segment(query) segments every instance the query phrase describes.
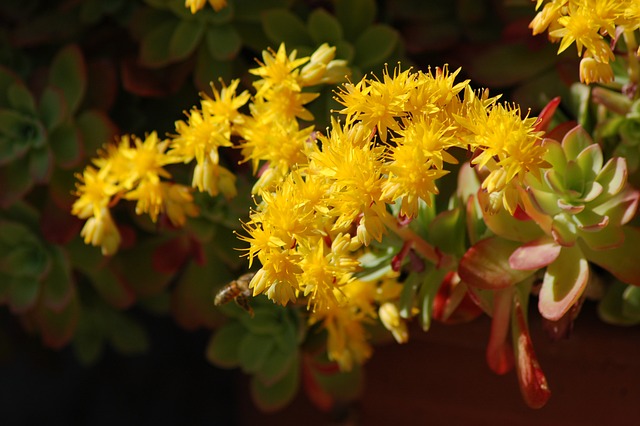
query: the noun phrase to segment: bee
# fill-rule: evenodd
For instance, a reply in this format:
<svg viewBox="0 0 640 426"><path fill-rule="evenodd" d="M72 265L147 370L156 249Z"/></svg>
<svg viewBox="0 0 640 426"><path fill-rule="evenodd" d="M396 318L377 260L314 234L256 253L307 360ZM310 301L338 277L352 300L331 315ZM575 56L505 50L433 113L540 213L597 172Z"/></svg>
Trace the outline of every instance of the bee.
<svg viewBox="0 0 640 426"><path fill-rule="evenodd" d="M252 295L252 291L249 287L249 283L254 276L256 272L248 272L224 286L216 294L214 300L214 305L219 306L228 303L233 300L237 303L236 304L249 313L253 317L254 313L253 310L249 304L249 299Z"/></svg>

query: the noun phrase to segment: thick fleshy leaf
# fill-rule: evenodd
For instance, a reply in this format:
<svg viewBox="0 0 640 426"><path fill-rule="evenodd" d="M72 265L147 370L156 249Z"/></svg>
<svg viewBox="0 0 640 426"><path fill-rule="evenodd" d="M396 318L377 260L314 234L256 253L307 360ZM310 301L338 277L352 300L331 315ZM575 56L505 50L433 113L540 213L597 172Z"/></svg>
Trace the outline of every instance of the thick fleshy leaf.
<svg viewBox="0 0 640 426"><path fill-rule="evenodd" d="M0 192L0 206L4 207L8 207L26 194L35 183L29 174L29 157L25 157L0 168L0 188L3 188Z"/></svg>
<svg viewBox="0 0 640 426"><path fill-rule="evenodd" d="M207 29L205 35L205 39L208 50L212 57L218 61L229 61L237 56L242 46L242 40L236 29L230 24L220 26L213 26Z"/></svg>
<svg viewBox="0 0 640 426"><path fill-rule="evenodd" d="M7 90L7 96L9 104L11 107L19 112L29 116L35 115L36 109L35 101L29 89L23 83L17 83L9 86Z"/></svg>
<svg viewBox="0 0 640 426"><path fill-rule="evenodd" d="M296 46L312 46L313 42L303 22L294 14L288 10L280 9L268 10L262 14L262 22L265 32L271 41L277 44L285 43L289 50Z"/></svg>
<svg viewBox="0 0 640 426"><path fill-rule="evenodd" d="M84 151L81 139L81 135L74 123L69 121L57 127L51 132L49 137L50 145L54 154L56 164L60 167L66 169L77 167L84 156Z"/></svg>
<svg viewBox="0 0 640 426"><path fill-rule="evenodd" d="M483 211L484 222L491 231L499 236L524 243L538 238L544 233L535 220L521 220L511 215L505 209L501 209L492 215L490 212ZM547 221L550 229L552 219L536 210L532 206L527 209L527 214L531 213L540 221ZM478 191L478 198L481 205L486 202L488 195L483 191ZM529 195L525 194L524 201L526 206L531 206L531 201L528 199Z"/></svg>
<svg viewBox="0 0 640 426"><path fill-rule="evenodd" d="M640 191L634 189L629 186L623 191L615 195L605 202L597 206L593 207L593 211L598 214L608 216L609 222L612 226L620 226L625 224L635 217L640 197Z"/></svg>
<svg viewBox="0 0 640 426"><path fill-rule="evenodd" d="M63 90L56 87L46 87L40 98L39 107L39 113L44 125L48 129L52 129L61 124L67 118L69 113Z"/></svg>
<svg viewBox="0 0 640 426"><path fill-rule="evenodd" d="M307 24L308 31L316 44L328 43L334 45L343 39L343 34L342 27L336 18L322 8L317 8L309 16Z"/></svg>
<svg viewBox="0 0 640 426"><path fill-rule="evenodd" d="M448 272L447 270L434 268L426 274L424 276L418 294L418 307L420 311L420 324L423 331L428 331L430 327L433 314L434 301L443 280Z"/></svg>
<svg viewBox="0 0 640 426"><path fill-rule="evenodd" d="M234 368L240 365L238 352L241 343L247 334L247 330L238 322L231 322L219 328L211 338L206 349L206 356L208 361L220 368Z"/></svg>
<svg viewBox="0 0 640 426"><path fill-rule="evenodd" d="M365 30L356 40L354 44L355 50L355 55L353 62L363 69L369 69L384 63L387 58L392 54L398 43L399 37L397 31L392 28L385 25L373 25Z"/></svg>
<svg viewBox="0 0 640 426"><path fill-rule="evenodd" d="M563 139L561 144L567 158L567 160L573 160L577 159L580 153L593 143L592 137L588 134L582 126L577 126L569 132Z"/></svg>
<svg viewBox="0 0 640 426"><path fill-rule="evenodd" d="M507 339L509 331L510 317L514 292L513 286L499 290L494 293L492 319L491 332L486 352L486 359L489 366L496 374L505 374L513 368L514 362L513 350Z"/></svg>
<svg viewBox="0 0 640 426"><path fill-rule="evenodd" d="M96 110L85 110L78 115L75 120L76 126L80 133L82 140L85 154L90 155L94 155L102 145L113 140L117 132L117 127L111 120L107 114L102 111Z"/></svg>
<svg viewBox="0 0 640 426"><path fill-rule="evenodd" d="M52 152L49 146L45 146L32 149L28 157L28 172L34 183L49 183L54 169L54 160Z"/></svg>
<svg viewBox="0 0 640 426"><path fill-rule="evenodd" d="M286 406L294 397L298 391L300 378L300 372L299 363L295 361L285 376L280 380L270 385L266 385L254 376L250 384L250 390L252 398L257 407L265 412L274 412Z"/></svg>
<svg viewBox="0 0 640 426"><path fill-rule="evenodd" d="M625 236L622 228L611 226L597 232L581 232L580 236L582 243L586 244L587 247L593 250L609 250L620 246L624 241Z"/></svg>
<svg viewBox="0 0 640 426"><path fill-rule="evenodd" d="M514 307L512 317L512 332L518 379L522 396L529 407L537 409L543 407L547 402L551 394L545 375L541 368L534 351L528 328L524 307L516 294L514 301Z"/></svg>
<svg viewBox="0 0 640 426"><path fill-rule="evenodd" d="M598 144L592 144L583 150L577 157L576 161L583 173L585 182L594 180L602 168L604 162L602 150Z"/></svg>
<svg viewBox="0 0 640 426"><path fill-rule="evenodd" d="M260 370L271 352L274 348L275 343L273 337L269 335L259 335L251 333L246 333L238 348L238 360L243 371L249 374L254 374Z"/></svg>
<svg viewBox="0 0 640 426"><path fill-rule="evenodd" d="M605 295L598 303L598 316L605 322L611 324L625 326L640 324L640 317L630 317L625 314L625 294L630 288L637 289L638 287L632 287L618 281L614 280L607 288Z"/></svg>
<svg viewBox="0 0 640 426"><path fill-rule="evenodd" d="M172 59L167 47L170 43L175 30L179 21L172 20L163 23L153 29L145 35L140 44L140 63L144 66L152 68L159 68L169 64Z"/></svg>
<svg viewBox="0 0 640 426"><path fill-rule="evenodd" d="M24 156L30 148L43 146L46 139L46 131L40 122L29 116L14 110L4 109L0 111L0 165L6 164L13 161L18 158Z"/></svg>
<svg viewBox="0 0 640 426"><path fill-rule="evenodd" d="M376 2L373 0L352 0L348 1L339 1L335 3L335 15L340 23L345 33L345 38L350 41L353 41L371 25L375 19L377 11Z"/></svg>
<svg viewBox="0 0 640 426"><path fill-rule="evenodd" d="M624 233L624 242L617 247L606 250L594 250L588 247L584 244L581 244L582 251L588 260L607 270L624 283L640 286L640 263L634 253L637 253L638 247L640 247L640 228L627 226L622 228Z"/></svg>
<svg viewBox="0 0 640 426"><path fill-rule="evenodd" d="M42 292L43 303L46 307L56 312L59 312L66 307L71 300L73 294L74 288L69 260L65 251L58 246L50 246L49 250L51 254L52 266L50 271L42 282L43 294Z"/></svg>
<svg viewBox="0 0 640 426"><path fill-rule="evenodd" d="M266 385L269 386L282 379L292 366L292 364L297 358L297 354L295 350L295 340L294 343L294 350L285 351L275 348L269 353L256 374L259 380Z"/></svg>
<svg viewBox="0 0 640 426"><path fill-rule="evenodd" d="M447 210L437 215L429 225L428 230L428 240L433 246L445 253L461 256L464 252L466 247L465 240L466 225L465 216L462 208L456 208L451 210Z"/></svg>
<svg viewBox="0 0 640 426"><path fill-rule="evenodd" d="M535 131L547 131L551 123L556 110L559 105L561 101L561 97L557 96L551 100L545 105L541 111L535 124Z"/></svg>
<svg viewBox="0 0 640 426"><path fill-rule="evenodd" d="M23 84L20 79L14 71L4 67L5 66L0 66L0 108L13 108L9 103L8 96L9 87L15 84Z"/></svg>
<svg viewBox="0 0 640 426"><path fill-rule="evenodd" d="M577 302L587 284L589 276L589 268L588 263L579 246L578 245L571 247L564 247L555 262L548 266L543 281L539 296L539 310L543 317L553 321L558 320Z"/></svg>
<svg viewBox="0 0 640 426"><path fill-rule="evenodd" d="M578 229L576 224L573 220L573 215L564 213L562 214L558 214L554 216L554 220L552 224L551 233L555 241L562 246L569 247L574 245L578 236L577 234Z"/></svg>
<svg viewBox="0 0 640 426"><path fill-rule="evenodd" d="M40 290L40 281L36 278L32 276L12 276L9 283L8 294L9 304L10 308L13 313L23 313L31 309L35 306Z"/></svg>
<svg viewBox="0 0 640 426"><path fill-rule="evenodd" d="M567 162L567 158L561 144L553 139L547 138L543 140L542 146L547 150L544 156L544 160L551 164L552 168L557 169L563 170L563 169Z"/></svg>
<svg viewBox="0 0 640 426"><path fill-rule="evenodd" d="M511 268L518 270L537 270L546 266L556 260L561 250L561 246L556 243L549 236L545 236L539 239L529 242L516 249L509 258L509 264Z"/></svg>
<svg viewBox="0 0 640 426"><path fill-rule="evenodd" d="M117 308L123 309L129 307L134 303L136 296L134 291L119 276L109 269L104 269L100 270L95 270L90 276L90 282L93 287L107 303ZM88 247L85 249L90 250L94 248ZM99 254L100 252L96 250Z"/></svg>
<svg viewBox="0 0 640 426"><path fill-rule="evenodd" d="M43 304L39 304L33 313L33 316L41 334L41 337L45 345L55 349L59 349L71 341L77 326L80 310L79 302L77 297L73 297L70 302L62 311L58 312L49 309Z"/></svg>
<svg viewBox="0 0 640 426"><path fill-rule="evenodd" d="M189 56L193 52L200 41L204 32L205 24L202 22L187 20L181 20L175 28L167 46L170 57L172 62L182 60Z"/></svg>
<svg viewBox="0 0 640 426"><path fill-rule="evenodd" d="M166 274L156 270L153 266L153 256L156 250L169 238L165 237L137 241L135 249L125 250L121 250L115 258L111 260L111 265L117 273L135 292L138 296L148 296L159 293L166 287L174 274Z"/></svg>
<svg viewBox="0 0 640 426"><path fill-rule="evenodd" d="M145 353L149 346L149 339L145 330L139 323L123 312L117 311L111 311L111 315L109 315L109 341L116 351L124 355L129 355Z"/></svg>
<svg viewBox="0 0 640 426"><path fill-rule="evenodd" d="M54 59L50 70L49 81L50 85L61 89L62 91L70 112L74 113L78 109L86 91L86 68L82 53L77 46L73 45L65 48L58 53Z"/></svg>
<svg viewBox="0 0 640 426"><path fill-rule="evenodd" d="M595 180L603 186L603 196L612 196L618 193L624 186L627 180L627 165L625 159L621 157L616 157L610 159L599 172Z"/></svg>
<svg viewBox="0 0 640 426"><path fill-rule="evenodd" d="M458 269L458 273L463 281L469 285L484 289L491 289L495 290L509 287L523 280L532 274L534 271L523 271L512 269L509 264L509 259L515 250L519 247L519 243L502 239L497 237L490 237L479 242L470 248L464 255L460 261Z"/></svg>

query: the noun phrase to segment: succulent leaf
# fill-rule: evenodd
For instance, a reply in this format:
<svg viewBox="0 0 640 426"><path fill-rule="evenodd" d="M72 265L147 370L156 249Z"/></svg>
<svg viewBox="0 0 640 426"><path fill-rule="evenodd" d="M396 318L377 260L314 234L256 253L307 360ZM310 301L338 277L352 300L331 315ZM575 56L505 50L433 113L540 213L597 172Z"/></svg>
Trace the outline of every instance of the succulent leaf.
<svg viewBox="0 0 640 426"><path fill-rule="evenodd" d="M544 236L539 239L529 242L519 247L513 252L509 258L509 264L512 269L519 270L531 270L535 271L548 265L555 261L559 255L562 247L554 241L549 236Z"/></svg>

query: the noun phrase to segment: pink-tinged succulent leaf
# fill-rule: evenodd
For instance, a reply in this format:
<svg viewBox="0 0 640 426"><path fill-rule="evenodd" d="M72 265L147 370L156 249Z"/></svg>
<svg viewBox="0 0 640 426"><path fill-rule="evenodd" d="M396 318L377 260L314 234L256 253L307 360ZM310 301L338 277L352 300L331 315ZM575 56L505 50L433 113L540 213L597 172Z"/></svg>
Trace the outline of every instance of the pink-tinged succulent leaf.
<svg viewBox="0 0 640 426"><path fill-rule="evenodd" d="M601 184L595 181L589 181L591 182L586 182L586 186L581 198L576 199L584 203L591 202L603 193L603 188Z"/></svg>
<svg viewBox="0 0 640 426"><path fill-rule="evenodd" d="M635 286L629 286L614 279L613 282L608 286L605 294L598 304L598 315L602 321L611 324L625 326L635 325L640 323L640 317L634 316L636 315L630 317L625 314L625 295L629 289L639 289Z"/></svg>
<svg viewBox="0 0 640 426"><path fill-rule="evenodd" d="M457 273L451 271L447 276L440 287L433 302L433 319L448 324L452 324L468 322L476 318L482 313L482 309L475 303L469 294L467 285L461 281Z"/></svg>
<svg viewBox="0 0 640 426"><path fill-rule="evenodd" d="M566 314L562 316L559 320L553 321L543 318L543 328L551 341L558 341L569 337L573 329L574 322L580 311L585 298L581 297L577 303L573 305Z"/></svg>
<svg viewBox="0 0 640 426"><path fill-rule="evenodd" d="M505 374L513 368L514 362L513 350L507 339L509 331L509 327L514 290L513 286L494 292L491 332L486 352L486 360L491 370L498 374Z"/></svg>
<svg viewBox="0 0 640 426"><path fill-rule="evenodd" d="M36 148L31 150L28 157L28 172L35 183L48 183L52 175L54 167L53 166L54 161L51 149L47 146Z"/></svg>
<svg viewBox="0 0 640 426"><path fill-rule="evenodd" d="M601 148L598 144L592 144L581 152L576 159L576 161L583 173L585 182L594 180L603 167L603 156Z"/></svg>
<svg viewBox="0 0 640 426"><path fill-rule="evenodd" d="M505 209L501 209L493 214L487 212L483 212L484 222L489 229L497 235L521 242L526 242L537 238L543 233L539 226L532 220L523 221L511 216ZM487 202L488 194L483 191L478 191L478 199L481 205ZM535 214L542 218L543 216L536 211ZM549 217L549 227L551 220Z"/></svg>
<svg viewBox="0 0 640 426"><path fill-rule="evenodd" d="M554 168L562 170L567 162L566 154L562 148L561 144L555 140L547 138L543 140L543 145L547 150L544 156L545 161L546 161Z"/></svg>
<svg viewBox="0 0 640 426"><path fill-rule="evenodd" d="M534 351L523 306L517 295L514 299L514 303L512 319L512 332L518 380L523 398L529 407L537 409L543 407L547 402L551 394L545 375L541 368Z"/></svg>
<svg viewBox="0 0 640 426"><path fill-rule="evenodd" d="M49 142L54 154L56 164L63 169L69 169L78 166L81 161L84 157L84 150L82 145L81 134L75 125L71 121L67 121L53 130L49 136Z"/></svg>
<svg viewBox="0 0 640 426"><path fill-rule="evenodd" d="M602 197L609 196L613 196L622 190L627 180L627 164L625 158L620 157L616 157L609 160L600 171L596 177L596 181L602 185L603 189Z"/></svg>
<svg viewBox="0 0 640 426"><path fill-rule="evenodd" d="M570 214L574 215L579 213L583 211L585 207L585 206L581 204L579 205L575 205L568 202L563 199L558 199L557 202L558 207L563 211Z"/></svg>
<svg viewBox="0 0 640 426"><path fill-rule="evenodd" d="M592 209L596 213L604 216L605 214L609 219L609 221L612 226L620 226L629 222L635 215L638 208L638 204L640 197L640 192L628 186L627 189L615 195L608 200Z"/></svg>
<svg viewBox="0 0 640 426"><path fill-rule="evenodd" d="M62 90L56 87L47 87L44 90L40 98L38 107L39 111L39 115L46 129L53 129L59 125L68 118L68 107Z"/></svg>
<svg viewBox="0 0 640 426"><path fill-rule="evenodd" d="M98 294L110 305L117 308L122 309L130 307L136 301L136 295L132 288L120 277L114 272L109 269L103 269L101 270L96 270L90 277L91 284Z"/></svg>
<svg viewBox="0 0 640 426"><path fill-rule="evenodd" d="M545 233L550 234L553 220L552 215L548 214L541 210L535 201L534 195L531 191L531 186L526 189L519 189L521 205L526 215ZM525 242L536 238L535 237L524 241Z"/></svg>
<svg viewBox="0 0 640 426"><path fill-rule="evenodd" d="M572 120L568 121L559 124L551 130L547 132L546 137L550 139L556 140L562 140L566 135L570 131L578 125L577 121Z"/></svg>
<svg viewBox="0 0 640 426"><path fill-rule="evenodd" d="M559 96L554 98L545 105L539 115L534 127L535 131L542 131L546 132L552 120L554 114L562 99Z"/></svg>
<svg viewBox="0 0 640 426"><path fill-rule="evenodd" d="M594 250L585 244L581 244L582 250L586 258L590 261L607 270L622 282L633 285L640 286L640 262L635 254L640 246L640 228L628 226L622 228L624 235L624 241L616 247L605 250Z"/></svg>
<svg viewBox="0 0 640 426"><path fill-rule="evenodd" d="M582 232L580 235L582 242L592 250L607 250L615 248L621 245L624 241L625 237L623 229L620 227L609 226L608 228L597 232Z"/></svg>
<svg viewBox="0 0 640 426"><path fill-rule="evenodd" d="M81 136L85 153L94 153L106 143L113 140L118 131L117 127L111 120L105 112L97 110L83 110L76 118L76 124Z"/></svg>
<svg viewBox="0 0 640 426"><path fill-rule="evenodd" d="M585 188L585 182L586 180L583 171L575 160L569 160L566 165L564 172L564 185L563 187L567 193L572 198L576 198L580 197L583 193Z"/></svg>
<svg viewBox="0 0 640 426"><path fill-rule="evenodd" d="M498 290L512 286L530 276L534 272L530 271L521 271L512 269L509 265L509 258L514 251L518 248L519 243L507 240L497 237L491 237L481 241L469 248L460 261L458 269L458 273L461 279L469 285L484 289Z"/></svg>
<svg viewBox="0 0 640 426"><path fill-rule="evenodd" d="M579 246L564 247L555 262L548 266L544 277L542 286L540 290L538 307L542 316L550 320L559 320L577 301L582 294L589 278L589 268L588 263Z"/></svg>
<svg viewBox="0 0 640 426"><path fill-rule="evenodd" d="M567 160L574 160L578 158L579 154L589 146L593 144L591 137L584 129L582 126L577 126L569 132L567 134L563 139L561 144L566 156Z"/></svg>
<svg viewBox="0 0 640 426"><path fill-rule="evenodd" d="M556 243L552 238L545 236L537 240L532 241L516 249L509 258L509 264L512 269L519 270L529 270L534 271L547 266L557 259L561 250L561 246Z"/></svg>
<svg viewBox="0 0 640 426"><path fill-rule="evenodd" d="M586 210L574 215L573 218L577 225L580 230L588 232L597 232L602 230L609 224L610 220L608 216L603 216L596 213L591 210Z"/></svg>
<svg viewBox="0 0 640 426"><path fill-rule="evenodd" d="M558 204L558 198L556 194L542 190L536 189L532 187L528 187L527 190L528 195L531 201L532 206L539 212L547 216L552 216L558 214L561 210ZM538 217L527 209L524 210L531 216L534 221Z"/></svg>
<svg viewBox="0 0 640 426"><path fill-rule="evenodd" d="M577 238L577 227L571 215L563 214L559 214L554 217L551 229L551 234L556 242L561 245L567 247L573 246Z"/></svg>
<svg viewBox="0 0 640 426"><path fill-rule="evenodd" d="M543 175L544 182L549 186L554 193L562 193L564 190L564 183L561 176L560 177L558 173L558 169L549 169L544 172Z"/></svg>

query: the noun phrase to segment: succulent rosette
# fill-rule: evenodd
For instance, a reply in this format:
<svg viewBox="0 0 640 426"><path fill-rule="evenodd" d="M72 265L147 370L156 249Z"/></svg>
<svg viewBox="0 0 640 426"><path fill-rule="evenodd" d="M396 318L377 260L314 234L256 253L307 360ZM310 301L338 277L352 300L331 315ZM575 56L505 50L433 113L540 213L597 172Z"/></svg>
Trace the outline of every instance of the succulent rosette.
<svg viewBox="0 0 640 426"><path fill-rule="evenodd" d="M552 166L543 173L542 180L529 176L526 181L526 197L523 197L524 210L543 232L540 237L526 243L514 251L509 258L510 267L517 270L536 270L546 267L539 298L539 310L544 317L550 320L559 320L579 300L589 280L589 262L599 264L624 281L638 281L629 269L632 265L624 263L624 259L619 259L619 250L613 250L637 238L637 232L623 227L635 216L640 193L627 184L627 168L625 158L613 157L605 163L601 147L593 142L588 133L578 126L567 133L561 143L547 138L542 144L548 149L544 159Z"/></svg>

